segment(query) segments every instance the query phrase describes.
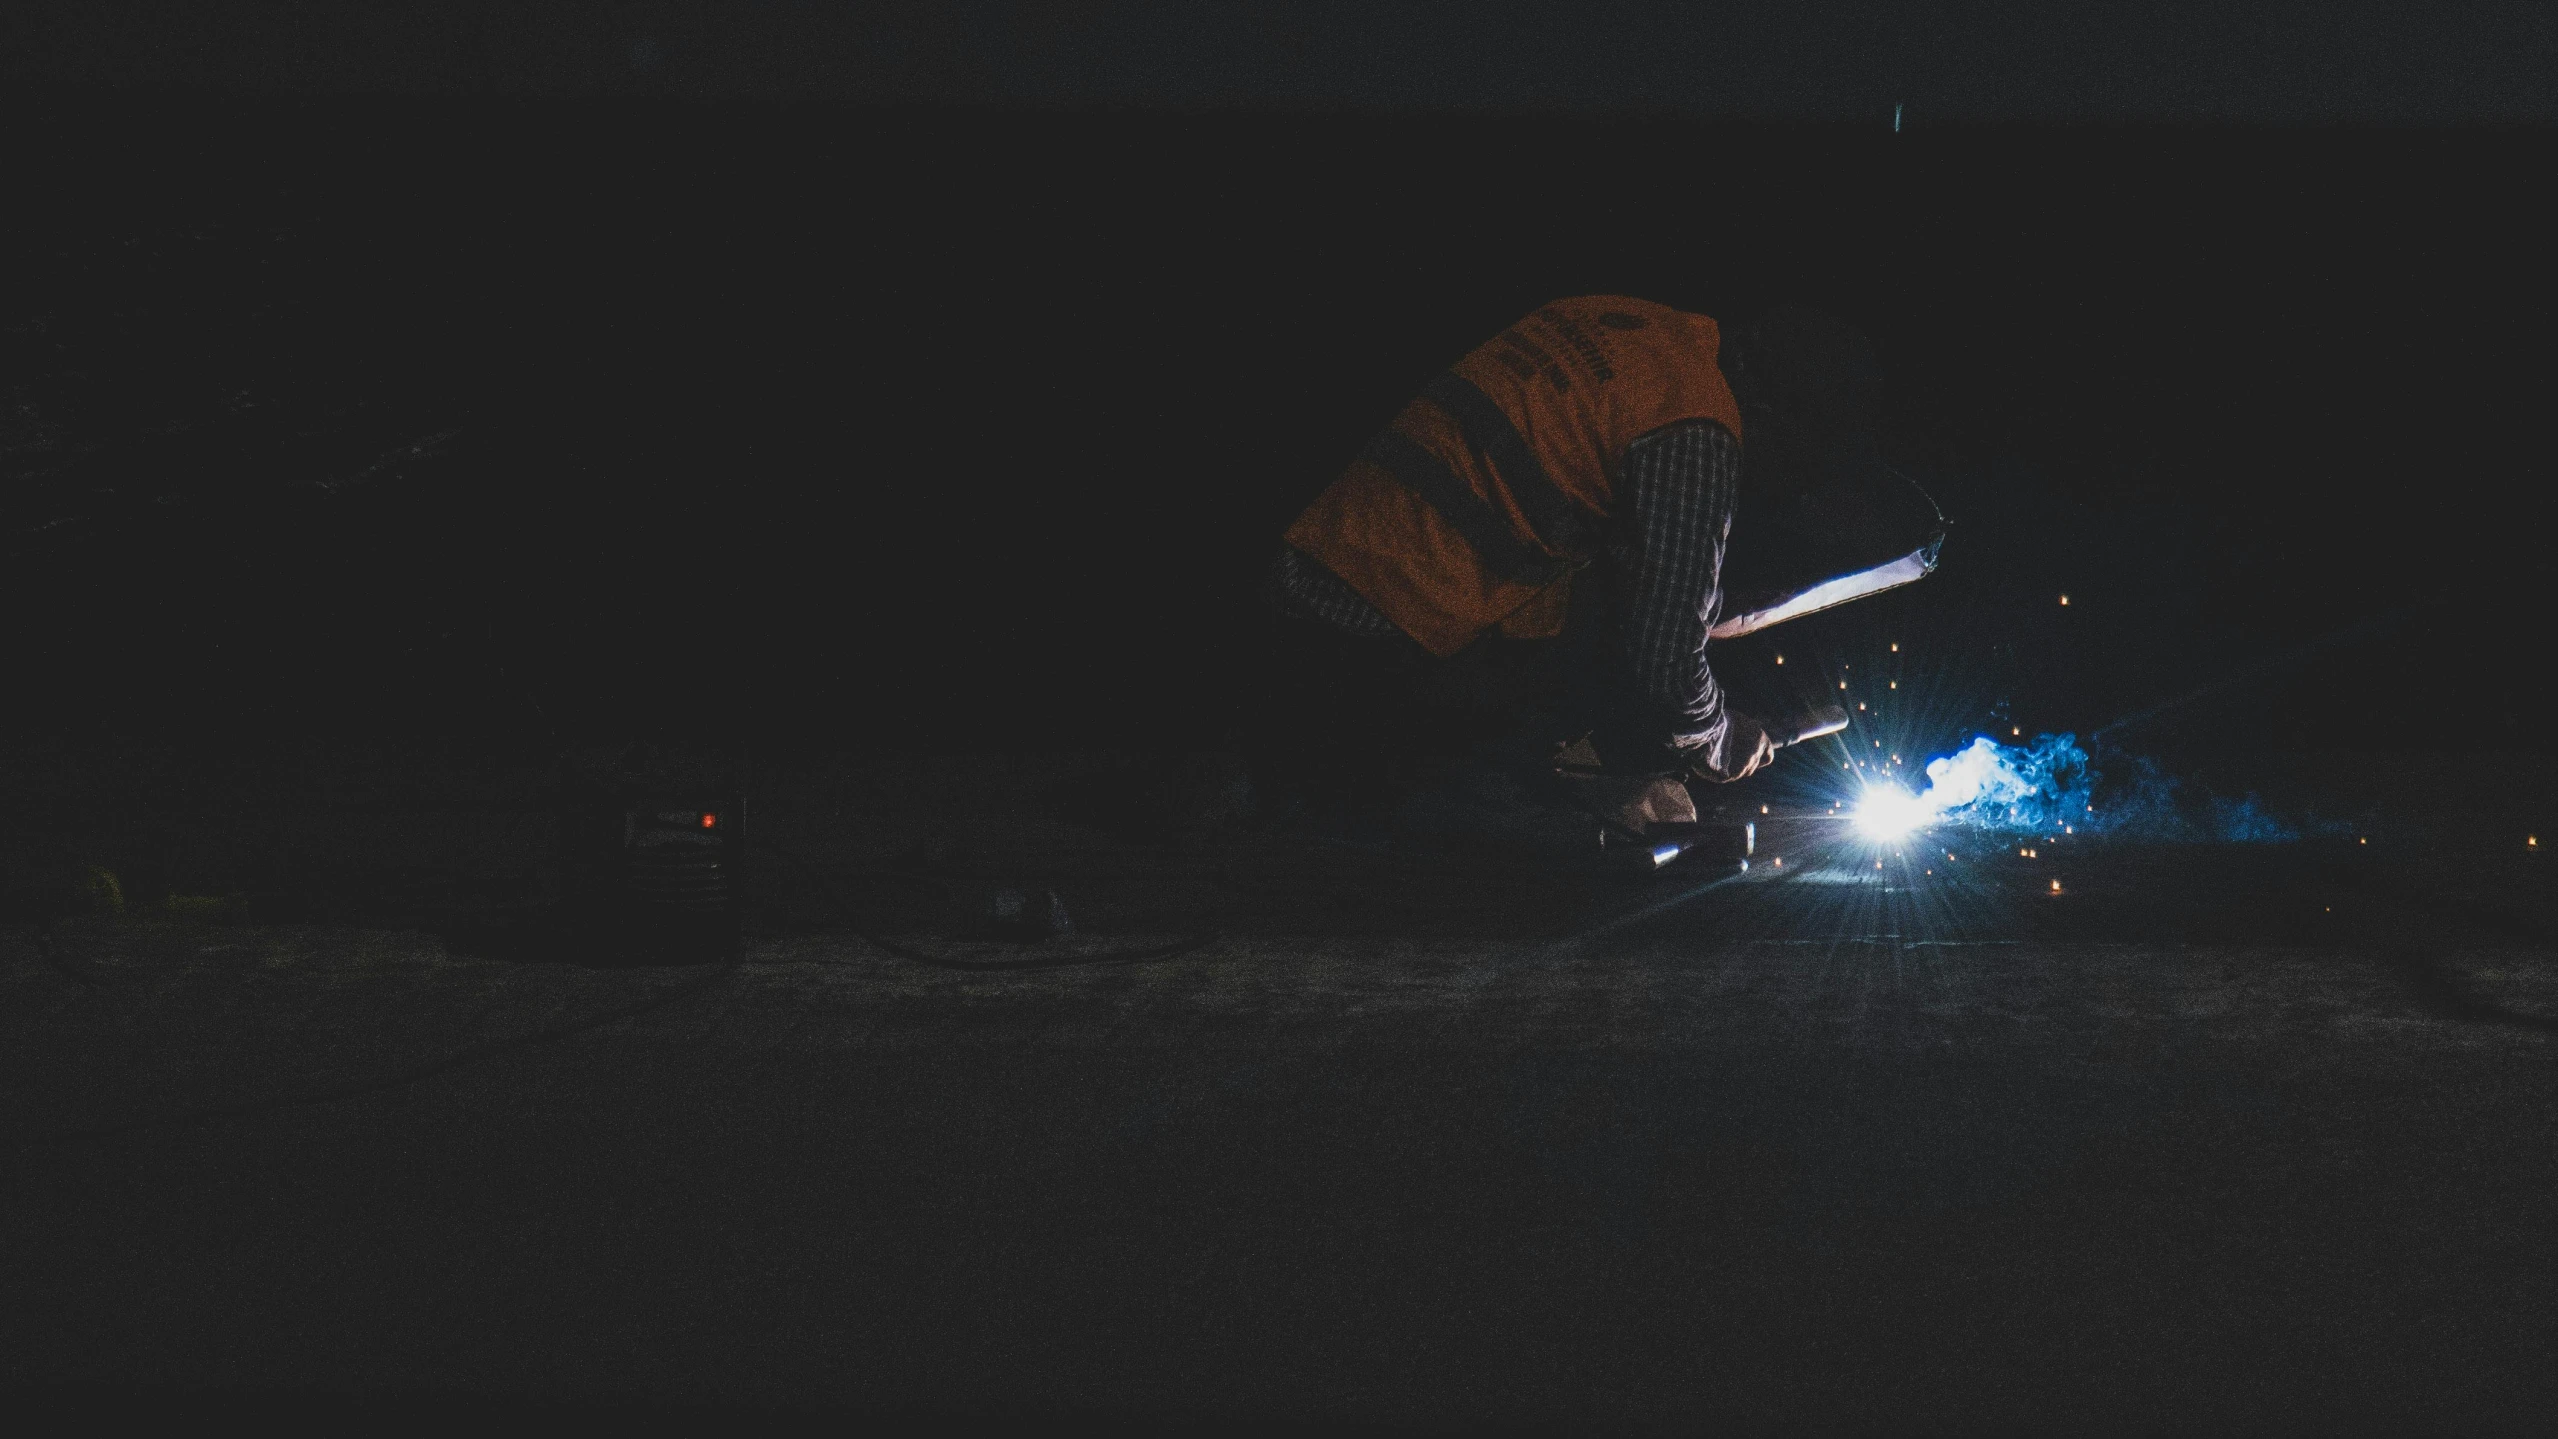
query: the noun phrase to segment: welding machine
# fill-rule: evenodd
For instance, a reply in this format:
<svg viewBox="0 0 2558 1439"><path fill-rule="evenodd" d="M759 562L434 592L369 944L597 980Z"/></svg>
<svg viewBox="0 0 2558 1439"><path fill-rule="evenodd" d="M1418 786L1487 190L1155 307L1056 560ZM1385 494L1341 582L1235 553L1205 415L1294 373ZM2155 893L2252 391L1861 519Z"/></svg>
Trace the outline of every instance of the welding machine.
<svg viewBox="0 0 2558 1439"><path fill-rule="evenodd" d="M743 904L743 804L734 778L692 784L627 775L601 781L564 764L559 826L562 916L577 933L607 950L638 956L716 954L733 948L739 936Z"/></svg>

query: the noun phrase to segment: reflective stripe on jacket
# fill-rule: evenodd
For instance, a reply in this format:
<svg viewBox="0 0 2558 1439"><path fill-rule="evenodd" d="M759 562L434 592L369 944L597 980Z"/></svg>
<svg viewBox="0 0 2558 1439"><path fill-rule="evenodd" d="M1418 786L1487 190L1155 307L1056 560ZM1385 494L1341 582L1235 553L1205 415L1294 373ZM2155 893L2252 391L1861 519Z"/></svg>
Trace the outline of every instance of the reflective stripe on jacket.
<svg viewBox="0 0 2558 1439"><path fill-rule="evenodd" d="M1513 325L1434 379L1287 529L1287 542L1319 560L1432 653L1450 655L1491 627L1519 637L1549 636L1560 630L1570 572L1595 555L1600 530L1614 517L1613 491L1626 447L1634 438L1677 420L1709 419L1741 435L1739 410L1717 362L1721 341L1715 320L1639 299L1602 296L1557 300Z"/></svg>

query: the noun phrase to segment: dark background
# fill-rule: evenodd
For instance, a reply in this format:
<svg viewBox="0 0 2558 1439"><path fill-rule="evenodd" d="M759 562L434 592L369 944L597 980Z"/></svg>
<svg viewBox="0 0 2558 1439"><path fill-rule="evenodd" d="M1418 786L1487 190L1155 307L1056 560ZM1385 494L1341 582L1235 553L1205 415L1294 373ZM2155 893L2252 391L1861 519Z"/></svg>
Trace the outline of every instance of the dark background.
<svg viewBox="0 0 2558 1439"><path fill-rule="evenodd" d="M2554 144L2533 129L2192 128L2077 124L1787 125L1664 114L895 107L711 98L100 93L70 87L20 106L7 231L9 654L18 728L465 734L501 744L654 730L788 741L1014 748L1214 744L1229 723L1259 569L1276 529L1425 377L1523 311L1562 293L1628 292L1734 319L1782 298L1834 308L1877 336L1897 390L1890 446L1955 520L1942 573L1917 588L1720 653L1745 693L1767 692L1775 649L1848 664L1905 641L1914 747L1950 744L1990 720L2085 732L2206 685L2224 688L2153 723L2153 744L2410 747L2543 745L2551 237L2541 217Z"/></svg>
<svg viewBox="0 0 2558 1439"><path fill-rule="evenodd" d="M1123 1402L1397 1414L1700 1413L1908 1428L2058 1415L2460 1417L2547 1413L2550 1213L2548 774L2547 744L2553 10L2549 6L1473 5L118 3L0 8L0 739L12 969L9 1353L21 1378L95 1381L70 1402L278 1415L300 1384L452 1413L455 1394L993 1406ZM1250 659L1251 590L1279 525L1435 369L1541 300L1614 289L1741 319L1778 298L1829 306L1873 330L1897 387L1888 444L1954 518L1941 574L1715 656L1753 705L1814 698L1850 666L1877 707L1839 744L1933 752L1978 730L2110 732L2179 783L2244 754L2326 825L2295 845L2028 847L1966 834L1890 877L1811 818L1768 817L1754 883L1593 884L1593 876L1162 824L1052 827L1078 794L1218 789L1219 765L1151 763L1222 735ZM531 762L558 739L662 733L888 752L762 771L745 967L721 976L589 969L530 914L556 833L513 761L456 784L421 739ZM968 939L996 887L1058 885L1080 934L1056 949ZM954 976L935 956L1123 957L1162 934L1240 939L1161 966Z"/></svg>
<svg viewBox="0 0 2558 1439"><path fill-rule="evenodd" d="M688 0L384 0L355 8L316 0L21 0L0 23L0 76L10 90L127 88L269 93L679 98L872 104L912 103L1578 111L1639 109L1787 122L1881 121L1899 103L1922 123L1999 121L2259 124L2558 123L2558 17L2533 0L2178 0L2053 5L2034 0L1801 0L1785 5L1736 0L1270 0L1250 5L1182 0L877 0L856 4Z"/></svg>

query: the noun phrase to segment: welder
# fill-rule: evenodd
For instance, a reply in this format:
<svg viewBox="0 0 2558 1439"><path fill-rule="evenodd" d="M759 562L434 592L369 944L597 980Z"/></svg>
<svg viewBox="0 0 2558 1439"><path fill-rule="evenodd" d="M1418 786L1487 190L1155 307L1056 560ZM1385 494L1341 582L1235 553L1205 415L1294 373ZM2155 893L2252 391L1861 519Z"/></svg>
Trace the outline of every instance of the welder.
<svg viewBox="0 0 2558 1439"><path fill-rule="evenodd" d="M1287 527L1265 586L1271 636L1245 723L1263 814L1276 819L1377 805L1438 777L1550 774L1560 746L1585 746L1605 782L1578 787L1585 802L1626 828L1694 820L1688 780L1729 783L1763 769L1781 741L1764 721L1732 707L1709 662L1710 643L1919 577L1933 568L1944 522L1918 486L1883 462L1875 437L1882 376L1874 345L1850 325L1808 309L1775 308L1727 342L1715 319L1637 298L1599 296L1556 300L1515 323L1434 378Z"/></svg>

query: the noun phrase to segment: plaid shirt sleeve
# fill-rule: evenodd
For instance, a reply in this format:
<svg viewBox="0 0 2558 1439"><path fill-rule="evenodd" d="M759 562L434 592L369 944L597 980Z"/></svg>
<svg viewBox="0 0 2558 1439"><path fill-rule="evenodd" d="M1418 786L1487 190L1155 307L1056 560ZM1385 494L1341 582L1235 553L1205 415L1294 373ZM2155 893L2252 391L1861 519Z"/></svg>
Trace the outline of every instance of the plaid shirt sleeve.
<svg viewBox="0 0 2558 1439"><path fill-rule="evenodd" d="M1381 640L1405 639L1403 631L1322 563L1283 543L1273 558L1265 587L1265 600L1281 614L1324 623L1358 637Z"/></svg>
<svg viewBox="0 0 2558 1439"><path fill-rule="evenodd" d="M1707 633L1720 611L1720 571L1736 502L1741 447L1727 430L1711 421L1684 421L1649 432L1629 444L1621 468L1619 525L1611 549L1624 594L1622 649L1641 719L1631 739L1665 767L1723 769L1728 730L1723 694L1706 661Z"/></svg>

